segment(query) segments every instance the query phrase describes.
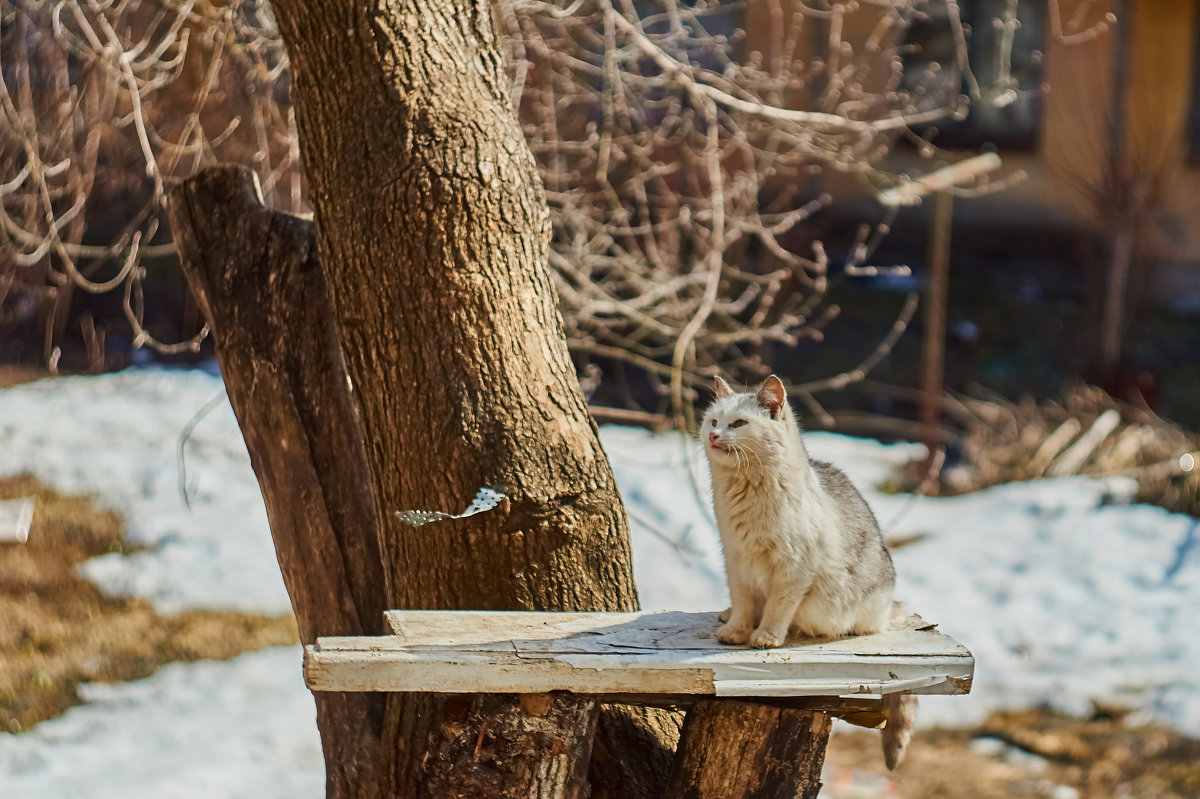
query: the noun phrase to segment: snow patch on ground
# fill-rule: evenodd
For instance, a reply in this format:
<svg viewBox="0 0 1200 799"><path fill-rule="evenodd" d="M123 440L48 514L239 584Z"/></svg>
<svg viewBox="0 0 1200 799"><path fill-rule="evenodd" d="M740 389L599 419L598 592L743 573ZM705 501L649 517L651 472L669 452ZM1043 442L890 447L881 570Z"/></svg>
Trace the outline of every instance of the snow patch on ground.
<svg viewBox="0 0 1200 799"><path fill-rule="evenodd" d="M324 763L315 724L315 707L300 675L300 647L282 647L245 655L231 661L167 665L150 678L126 684L90 684L83 689L86 704L20 735L0 735L0 795L13 799L197 799L204 797L253 797L257 799L292 799L324 795Z"/></svg>
<svg viewBox="0 0 1200 799"><path fill-rule="evenodd" d="M1200 737L1200 640L1194 612L1200 605L1200 556L1193 519L1152 507L1108 504L1128 493L1128 485L1073 478L1007 485L959 498L914 500L877 491L893 466L920 453L920 448L824 434L807 436L811 453L843 467L863 490L890 536L925 536L895 552L899 599L969 647L977 658L977 678L971 696L923 698L922 723L973 723L994 709L1047 704L1084 713L1093 697L1121 701L1154 719ZM200 607L283 614L289 610L256 482L230 407L222 400L198 423L187 446L189 509L181 497L176 452L180 435L194 415L222 391L220 379L200 371L146 369L112 375L47 380L0 391L0 475L30 472L60 491L94 494L126 516L129 538L152 548L129 558L111 554L85 563L83 572L110 593L143 595L165 613ZM0 795L19 797L316 797L322 793L322 766L311 697L302 684L296 647L249 654L225 663L176 664L136 684L86 686L87 704L19 736L0 734ZM701 449L693 440L607 426L601 433L631 515L636 576L644 608L710 610L726 605L722 562L706 499L708 480Z"/></svg>
<svg viewBox="0 0 1200 799"><path fill-rule="evenodd" d="M264 506L236 420L227 401L221 401L199 421L185 445L189 507L183 502L177 451L181 434L196 414L225 392L220 378L198 370L145 369L93 377L72 377L44 380L0 390L0 475L30 473L61 492L91 494L126 517L128 539L153 549L128 557L116 554L95 558L82 566L85 575L111 594L144 596L163 612L175 613L192 608L230 609L269 614L290 613L290 605L276 561Z"/></svg>

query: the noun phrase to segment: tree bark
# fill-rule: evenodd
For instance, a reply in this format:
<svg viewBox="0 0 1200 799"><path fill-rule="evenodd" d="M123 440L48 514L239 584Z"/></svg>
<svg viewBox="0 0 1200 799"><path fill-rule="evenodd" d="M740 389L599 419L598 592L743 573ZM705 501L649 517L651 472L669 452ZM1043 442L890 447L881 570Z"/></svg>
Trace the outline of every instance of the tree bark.
<svg viewBox="0 0 1200 799"><path fill-rule="evenodd" d="M698 702L688 713L665 799L816 799L821 786L820 776L831 723L830 715L824 713L725 700Z"/></svg>
<svg viewBox="0 0 1200 799"><path fill-rule="evenodd" d="M281 0L273 5L292 63L302 155L309 178L325 270L346 368L363 428L389 607L435 609L630 610L637 606L623 506L568 357L547 264L548 214L536 169L512 112L488 6L452 0L390 0L371 5L320 0ZM389 695L380 747L391 766L386 790L396 796L573 796L581 785L596 714L591 700L552 697L540 717L514 697L451 698ZM495 510L471 517L410 528L394 517L397 510L460 511L483 485L500 486L506 498Z"/></svg>
<svg viewBox="0 0 1200 799"><path fill-rule="evenodd" d="M279 562L304 644L314 642L317 635L369 635L382 633L382 612L387 609L383 572L374 534L376 509L369 491L364 444L349 393L310 222L263 208L254 176L245 168L207 169L172 191L168 205L174 237L189 286L213 328L222 375L262 491ZM384 765L379 744L385 703L381 695L318 693L315 698L327 770L327 796L381 796L367 788L378 782Z"/></svg>
<svg viewBox="0 0 1200 799"><path fill-rule="evenodd" d="M346 362L365 429L374 496L384 517L380 535L390 596L402 608L450 609L631 610L636 605L623 507L569 360L547 263L548 215L536 168L512 113L487 6L444 0L408 0L367 8L358 3L292 0L273 4L293 65L301 149L310 183L324 265ZM414 529L392 516L402 509L462 510L482 485L500 485L508 498L495 511Z"/></svg>

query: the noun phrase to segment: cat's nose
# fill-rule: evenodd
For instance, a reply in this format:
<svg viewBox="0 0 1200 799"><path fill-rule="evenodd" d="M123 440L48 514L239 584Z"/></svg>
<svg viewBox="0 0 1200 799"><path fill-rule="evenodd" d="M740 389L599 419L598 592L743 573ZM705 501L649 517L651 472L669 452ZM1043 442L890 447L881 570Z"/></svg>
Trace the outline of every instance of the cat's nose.
<svg viewBox="0 0 1200 799"><path fill-rule="evenodd" d="M707 435L710 442L714 442L718 440L719 436L718 432L711 432Z"/></svg>

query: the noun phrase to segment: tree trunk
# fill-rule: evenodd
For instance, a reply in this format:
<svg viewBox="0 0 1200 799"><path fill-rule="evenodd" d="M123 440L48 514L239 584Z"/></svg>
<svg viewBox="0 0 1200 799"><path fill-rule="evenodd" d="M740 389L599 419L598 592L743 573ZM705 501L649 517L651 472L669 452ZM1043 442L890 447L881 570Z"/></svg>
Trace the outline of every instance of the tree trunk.
<svg viewBox="0 0 1200 799"><path fill-rule="evenodd" d="M263 494L278 558L304 644L314 642L317 635L381 635L386 601L383 573L373 529L376 513L368 487L365 450L346 382L311 223L263 208L254 176L245 168L210 169L173 190L168 205L174 237L189 286L214 331L223 378ZM380 796L367 789L385 772L379 744L385 700L381 695L321 693L315 695L327 771L328 797Z"/></svg>
<svg viewBox="0 0 1200 799"><path fill-rule="evenodd" d="M379 533L391 599L401 608L451 609L632 610L636 605L623 507L569 360L547 265L548 215L536 168L512 113L487 6L443 0L408 0L369 10L355 3L289 0L274 5L293 65L301 148L312 191L322 254L347 367L365 428L374 495L384 519ZM392 515L403 509L461 510L482 485L501 485L507 498L496 510L466 519L409 528Z"/></svg>
<svg viewBox="0 0 1200 799"><path fill-rule="evenodd" d="M832 719L826 713L723 700L698 702L688 714L665 799L816 799L821 786L820 776Z"/></svg>
<svg viewBox="0 0 1200 799"><path fill-rule="evenodd" d="M320 246L346 368L363 428L389 607L434 609L631 610L636 607L625 518L613 478L574 376L547 267L548 215L537 172L512 112L488 7L449 0L402 0L373 7L329 0L281 0L273 5L291 58L301 145L318 225ZM458 698L390 695L380 748L391 764L385 792L403 797L480 796L573 796L581 783L596 712L591 701L556 697L532 708L513 697ZM483 485L500 487L506 497L496 510L412 528L394 517L398 510L460 511Z"/></svg>

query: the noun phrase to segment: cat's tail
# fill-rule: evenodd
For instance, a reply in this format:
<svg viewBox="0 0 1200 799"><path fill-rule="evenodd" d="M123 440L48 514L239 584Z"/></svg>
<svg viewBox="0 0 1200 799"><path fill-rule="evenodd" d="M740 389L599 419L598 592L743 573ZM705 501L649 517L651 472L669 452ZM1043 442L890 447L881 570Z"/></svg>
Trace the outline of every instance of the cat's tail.
<svg viewBox="0 0 1200 799"><path fill-rule="evenodd" d="M905 694L885 694L883 698L883 708L887 716L887 721L881 733L883 753L888 770L894 770L903 759L914 730L917 710L917 696Z"/></svg>

